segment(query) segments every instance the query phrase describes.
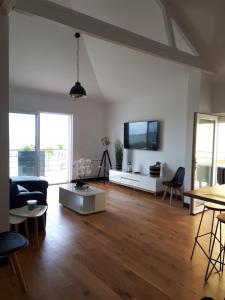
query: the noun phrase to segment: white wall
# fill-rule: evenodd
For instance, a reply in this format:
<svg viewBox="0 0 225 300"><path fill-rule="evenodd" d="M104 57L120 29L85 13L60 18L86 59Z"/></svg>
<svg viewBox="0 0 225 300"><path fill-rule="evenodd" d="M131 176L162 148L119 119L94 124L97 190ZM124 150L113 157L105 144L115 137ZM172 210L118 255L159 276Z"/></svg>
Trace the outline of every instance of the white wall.
<svg viewBox="0 0 225 300"><path fill-rule="evenodd" d="M200 88L200 99L199 110L203 113L212 113L212 85L204 74L203 73L201 77Z"/></svg>
<svg viewBox="0 0 225 300"><path fill-rule="evenodd" d="M192 173L192 161L193 141L194 116L195 111L196 112L201 112L200 108L201 98L201 94L200 90L201 86L201 72L196 70L191 70L188 76L187 94L186 111L186 129L185 138L186 142L185 151L185 186L188 191L191 187ZM185 197L185 203L189 203L190 199Z"/></svg>
<svg viewBox="0 0 225 300"><path fill-rule="evenodd" d="M0 16L0 35L1 39L0 48L0 106L0 153L1 157L0 178L1 181L0 186L0 231L8 230L9 224L9 188L9 182L8 151L8 107L9 97L8 93L9 79L9 71L8 61L9 63L8 54L8 16Z"/></svg>
<svg viewBox="0 0 225 300"><path fill-rule="evenodd" d="M214 85L213 90L213 100L212 109L214 113L225 113L225 83L218 83Z"/></svg>
<svg viewBox="0 0 225 300"><path fill-rule="evenodd" d="M168 176L180 166L184 166L185 160L185 141L186 119L187 84L188 77L184 75L182 77L176 78L168 85L164 88L164 83L162 82L152 90L148 101L142 101L140 92L140 99L131 102L113 103L107 105L108 134L113 144L117 137L123 142L123 126L124 122L132 121L151 120L160 120L161 124L160 151L131 150L124 150L124 168L126 168L128 151L133 166L133 170L148 173L150 165L154 164L158 161L166 163L168 170ZM115 164L115 158L113 145L110 148L112 160Z"/></svg>
<svg viewBox="0 0 225 300"><path fill-rule="evenodd" d="M159 161L167 164L167 175L169 179L179 166L184 166L186 171L185 178L185 189L191 189L192 146L193 142L193 124L195 112L210 112L211 108L211 88L202 76L201 72L192 68L189 72L172 80L168 78L167 82L160 81L159 84L152 89L148 101L142 101L141 97L136 101L117 103L111 103L107 105L107 118L108 122L107 131L112 143L113 144L118 137L123 142L123 126L124 122L146 120L161 120L161 146L159 151L131 150L124 150L124 158L123 167L126 169L127 161L131 160L133 166L133 170L148 173L149 171L149 166ZM115 158L113 145L110 146L110 152L112 159L115 165ZM185 202L189 203L189 199L185 199Z"/></svg>
<svg viewBox="0 0 225 300"><path fill-rule="evenodd" d="M105 134L105 109L104 104L91 101L90 98L78 100L73 99L68 96L62 96L43 94L40 92L32 92L15 90L11 90L10 95L10 111L29 112L38 112L36 111L72 114L74 123L73 130L73 161L80 158L101 159L102 152L101 139ZM92 172L92 176L96 175L97 169ZM75 174L73 174L73 178L75 178Z"/></svg>

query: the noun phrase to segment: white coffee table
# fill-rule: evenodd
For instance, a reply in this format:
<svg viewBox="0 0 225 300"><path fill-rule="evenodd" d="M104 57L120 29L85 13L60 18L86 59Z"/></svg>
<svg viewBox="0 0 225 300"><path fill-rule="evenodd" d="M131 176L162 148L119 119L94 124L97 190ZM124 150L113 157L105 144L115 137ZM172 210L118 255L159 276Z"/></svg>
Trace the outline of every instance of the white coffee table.
<svg viewBox="0 0 225 300"><path fill-rule="evenodd" d="M35 235L37 247L39 247L39 243L38 224L38 218L41 217L42 217L44 231L45 229L45 220L44 215L47 209L47 206L45 205L37 205L37 207L33 210L28 210L27 206L19 207L21 208L10 209L9 213L13 216L28 218L34 218L35 230Z"/></svg>
<svg viewBox="0 0 225 300"><path fill-rule="evenodd" d="M106 210L105 209L106 202L105 197L106 192L104 190L91 186L88 187L90 188L79 189L75 188L75 184L74 183L70 183L68 184L64 184L59 187L59 203L60 203L64 206L71 209L80 214L85 215L94 213L102 211Z"/></svg>

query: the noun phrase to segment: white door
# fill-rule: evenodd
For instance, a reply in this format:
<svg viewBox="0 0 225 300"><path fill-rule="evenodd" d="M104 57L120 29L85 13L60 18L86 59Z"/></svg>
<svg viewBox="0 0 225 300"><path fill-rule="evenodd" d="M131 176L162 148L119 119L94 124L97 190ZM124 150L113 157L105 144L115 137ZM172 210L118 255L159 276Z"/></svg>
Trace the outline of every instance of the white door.
<svg viewBox="0 0 225 300"><path fill-rule="evenodd" d="M195 115L194 130L193 151L192 174L192 189L196 189L209 186L212 186L216 184L216 143L217 137L218 117L216 116L197 113ZM200 200L195 199L191 199L191 213L194 214L201 212L203 209L204 202Z"/></svg>

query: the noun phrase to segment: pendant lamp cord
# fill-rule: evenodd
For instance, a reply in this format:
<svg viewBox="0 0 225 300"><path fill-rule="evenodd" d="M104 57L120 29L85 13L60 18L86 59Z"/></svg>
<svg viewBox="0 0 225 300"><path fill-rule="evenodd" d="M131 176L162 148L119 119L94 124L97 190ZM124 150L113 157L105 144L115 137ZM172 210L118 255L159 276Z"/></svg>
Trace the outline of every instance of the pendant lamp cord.
<svg viewBox="0 0 225 300"><path fill-rule="evenodd" d="M79 37L75 38L77 39L77 81L79 81Z"/></svg>

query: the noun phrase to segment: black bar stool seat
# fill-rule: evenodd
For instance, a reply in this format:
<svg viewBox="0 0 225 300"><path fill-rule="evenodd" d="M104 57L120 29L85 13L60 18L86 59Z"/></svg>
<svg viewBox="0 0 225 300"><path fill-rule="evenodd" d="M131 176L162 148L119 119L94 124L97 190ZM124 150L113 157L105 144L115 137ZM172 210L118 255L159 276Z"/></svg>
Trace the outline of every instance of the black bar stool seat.
<svg viewBox="0 0 225 300"><path fill-rule="evenodd" d="M20 234L8 231L9 232L4 232L0 233L0 256L4 258L4 257L8 258L12 271L15 275L16 273L19 281L20 281L23 291L27 291L27 286L23 276L19 261L16 254L17 251L27 246L28 244L28 240Z"/></svg>

